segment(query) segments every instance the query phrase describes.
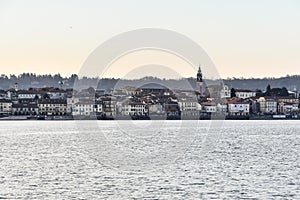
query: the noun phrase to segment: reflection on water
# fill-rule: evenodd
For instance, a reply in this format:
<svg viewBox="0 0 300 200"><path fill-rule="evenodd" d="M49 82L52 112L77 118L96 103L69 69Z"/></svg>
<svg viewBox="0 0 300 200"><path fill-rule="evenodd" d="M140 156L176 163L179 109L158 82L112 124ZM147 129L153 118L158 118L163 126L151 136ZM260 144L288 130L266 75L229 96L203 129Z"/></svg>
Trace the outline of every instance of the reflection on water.
<svg viewBox="0 0 300 200"><path fill-rule="evenodd" d="M222 129L218 129L218 136L208 144L206 140L209 123L205 122L188 121L181 125L179 121L154 124L148 125L143 134L137 133L139 137L134 137L134 130L129 134L122 132L115 122L76 122L72 121L58 122L43 122L25 121L23 122L0 122L0 199L99 199L103 198L116 199L131 199L135 198L148 199L239 199L246 198L268 199L272 198L295 199L300 199L300 123L296 121L228 121L224 122ZM103 135L95 138L100 129ZM204 145L212 147L203 151ZM140 128L144 122L136 122ZM160 126L155 135L152 131ZM125 125L123 120L122 127L131 128ZM151 167L147 168L147 161Z"/></svg>

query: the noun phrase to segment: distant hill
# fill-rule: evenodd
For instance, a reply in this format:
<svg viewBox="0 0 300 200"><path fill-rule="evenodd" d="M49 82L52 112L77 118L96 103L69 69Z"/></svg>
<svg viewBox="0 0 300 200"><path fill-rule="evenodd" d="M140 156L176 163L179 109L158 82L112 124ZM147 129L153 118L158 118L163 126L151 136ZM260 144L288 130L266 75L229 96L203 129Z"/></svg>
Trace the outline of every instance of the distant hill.
<svg viewBox="0 0 300 200"><path fill-rule="evenodd" d="M245 89L249 89L253 90L258 89L265 90L268 84L273 88L279 88L286 87L288 90L293 91L300 91L300 75L297 75L293 76L289 76L278 78L272 78L252 79L230 79L224 80L224 83L228 85L229 87L234 88Z"/></svg>
<svg viewBox="0 0 300 200"><path fill-rule="evenodd" d="M157 83L161 85L165 86L171 89L195 89L196 82L196 78L174 79L168 80L164 79L160 79L155 77L145 77L141 79L131 80L125 80L110 78L103 79L91 78L84 77L79 79L75 73L69 77L63 77L59 74L53 75L38 75L31 73L24 73L17 76L15 75L10 75L9 77L5 75L0 75L0 89L6 90L10 88L14 88L15 83L18 83L18 87L21 89L37 88L46 87L52 87L73 88L75 82L78 83L78 88L86 88L92 86L109 91L114 88L116 89L120 89L126 86L134 86L139 87L149 83ZM285 87L289 90L293 91L294 90L300 92L300 75L295 76L288 76L279 78L245 79L241 79L235 78L223 80L225 84L232 88L257 90L255 89L265 90L268 84L273 88L279 87L277 88ZM210 80L206 80L207 84L212 82Z"/></svg>

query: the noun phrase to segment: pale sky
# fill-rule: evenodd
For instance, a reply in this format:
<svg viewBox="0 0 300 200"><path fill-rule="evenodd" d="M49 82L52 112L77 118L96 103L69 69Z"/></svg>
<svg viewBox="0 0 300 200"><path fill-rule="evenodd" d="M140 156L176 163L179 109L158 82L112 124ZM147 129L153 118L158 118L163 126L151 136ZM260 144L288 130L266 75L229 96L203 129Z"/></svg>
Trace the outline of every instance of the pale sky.
<svg viewBox="0 0 300 200"><path fill-rule="evenodd" d="M124 32L142 28L160 28L175 31L184 35L195 41L203 48L213 61L219 73L222 78L233 77L278 77L287 75L300 74L300 0L294 0L199 0L184 1L180 0L154 0L148 1L144 0L97 0L77 1L71 0L67 1L55 0L50 1L42 0L0 0L0 74L19 74L25 72L31 72L39 74L59 73L65 76L75 73L79 73L81 67L90 54L95 49L102 43L114 36ZM134 60L137 56L127 55L130 57L118 61L115 70L110 70L107 76L121 77L125 74L132 74L132 66L137 65ZM186 77L195 76L195 72L174 58L174 63L166 67L174 67L174 71ZM171 73L165 73L163 69L160 75L168 77ZM118 66L123 66L122 74L118 73ZM170 60L171 56L166 56L166 60ZM146 54L145 59L152 57ZM159 71L156 65L155 72ZM138 59L144 59L140 55Z"/></svg>

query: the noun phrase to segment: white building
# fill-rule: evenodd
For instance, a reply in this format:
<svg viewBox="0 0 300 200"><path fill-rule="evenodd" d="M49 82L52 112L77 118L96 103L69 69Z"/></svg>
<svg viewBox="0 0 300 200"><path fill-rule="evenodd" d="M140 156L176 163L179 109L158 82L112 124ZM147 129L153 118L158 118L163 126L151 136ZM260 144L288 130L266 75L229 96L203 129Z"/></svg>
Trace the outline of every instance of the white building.
<svg viewBox="0 0 300 200"><path fill-rule="evenodd" d="M125 116L135 116L135 115L139 116L143 116L148 115L149 112L148 107L146 104L139 102L130 102L130 103L123 105L122 110L122 114Z"/></svg>
<svg viewBox="0 0 300 200"><path fill-rule="evenodd" d="M236 89L235 90L236 97L240 98L241 99L245 99L249 98L254 97L256 96L256 92L250 90Z"/></svg>
<svg viewBox="0 0 300 200"><path fill-rule="evenodd" d="M180 98L178 99L178 103L180 107L181 111L199 111L201 110L201 106L198 102L196 98L191 98L188 97L184 98Z"/></svg>
<svg viewBox="0 0 300 200"><path fill-rule="evenodd" d="M203 111L209 113L213 113L217 112L218 108L217 110L217 106L216 103L212 102L205 102L201 104L202 110Z"/></svg>
<svg viewBox="0 0 300 200"><path fill-rule="evenodd" d="M234 101L229 101L228 104L228 114L231 115L249 115L250 109L250 104L245 102L239 102L232 100Z"/></svg>
<svg viewBox="0 0 300 200"><path fill-rule="evenodd" d="M227 112L228 111L228 107L227 104L223 104L222 102L222 104L218 103L217 106L217 111L222 112Z"/></svg>
<svg viewBox="0 0 300 200"><path fill-rule="evenodd" d="M46 93L49 95L50 99L63 99L67 97L67 95L66 91L62 90L51 90Z"/></svg>
<svg viewBox="0 0 300 200"><path fill-rule="evenodd" d="M149 106L148 104L149 114L162 114L164 113L164 109L162 105L160 104L150 104Z"/></svg>
<svg viewBox="0 0 300 200"><path fill-rule="evenodd" d="M230 98L231 96L231 92L228 86L226 85L225 84L221 90L221 98Z"/></svg>
<svg viewBox="0 0 300 200"><path fill-rule="evenodd" d="M40 92L34 91L30 91L25 90L21 91L18 91L17 95L18 97L18 99L32 99L36 98L36 96L40 99L42 95L41 94Z"/></svg>
<svg viewBox="0 0 300 200"><path fill-rule="evenodd" d="M93 101L86 100L81 100L78 102L73 104L72 109L72 115L76 117L77 116L85 117L89 117L95 115L95 102Z"/></svg>
<svg viewBox="0 0 300 200"><path fill-rule="evenodd" d="M190 97L181 97L183 98L178 98L178 104L180 108L181 112L182 119L183 118L193 118L198 119L200 115L200 112L202 108L200 104L198 102L196 98Z"/></svg>
<svg viewBox="0 0 300 200"><path fill-rule="evenodd" d="M298 112L299 109L298 104L280 102L279 104L278 102L278 112L282 114L289 114L293 113Z"/></svg>

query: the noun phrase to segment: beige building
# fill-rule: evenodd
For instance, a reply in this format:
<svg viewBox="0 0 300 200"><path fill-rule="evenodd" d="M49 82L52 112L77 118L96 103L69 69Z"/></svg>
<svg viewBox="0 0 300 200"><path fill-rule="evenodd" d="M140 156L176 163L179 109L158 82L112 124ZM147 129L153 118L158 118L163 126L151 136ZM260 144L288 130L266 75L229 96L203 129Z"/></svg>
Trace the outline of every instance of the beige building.
<svg viewBox="0 0 300 200"><path fill-rule="evenodd" d="M0 99L0 114L11 114L12 112L12 102L9 100L4 99Z"/></svg>
<svg viewBox="0 0 300 200"><path fill-rule="evenodd" d="M277 100L278 103L284 103L295 104L299 104L299 99L298 98L290 97L278 97Z"/></svg>
<svg viewBox="0 0 300 200"><path fill-rule="evenodd" d="M273 113L277 113L277 101L275 99L271 98L260 97L258 100L260 107L260 112L263 113L269 113L269 114Z"/></svg>
<svg viewBox="0 0 300 200"><path fill-rule="evenodd" d="M67 101L62 99L43 99L38 102L39 114L44 115L66 115L67 113Z"/></svg>
<svg viewBox="0 0 300 200"><path fill-rule="evenodd" d="M102 99L101 97L102 105L102 114L107 117L112 118L116 115L116 102L114 98L112 97L103 97Z"/></svg>
<svg viewBox="0 0 300 200"><path fill-rule="evenodd" d="M73 97L69 97L71 98L67 98L67 112L70 116L72 114L74 105L79 102L79 98Z"/></svg>

